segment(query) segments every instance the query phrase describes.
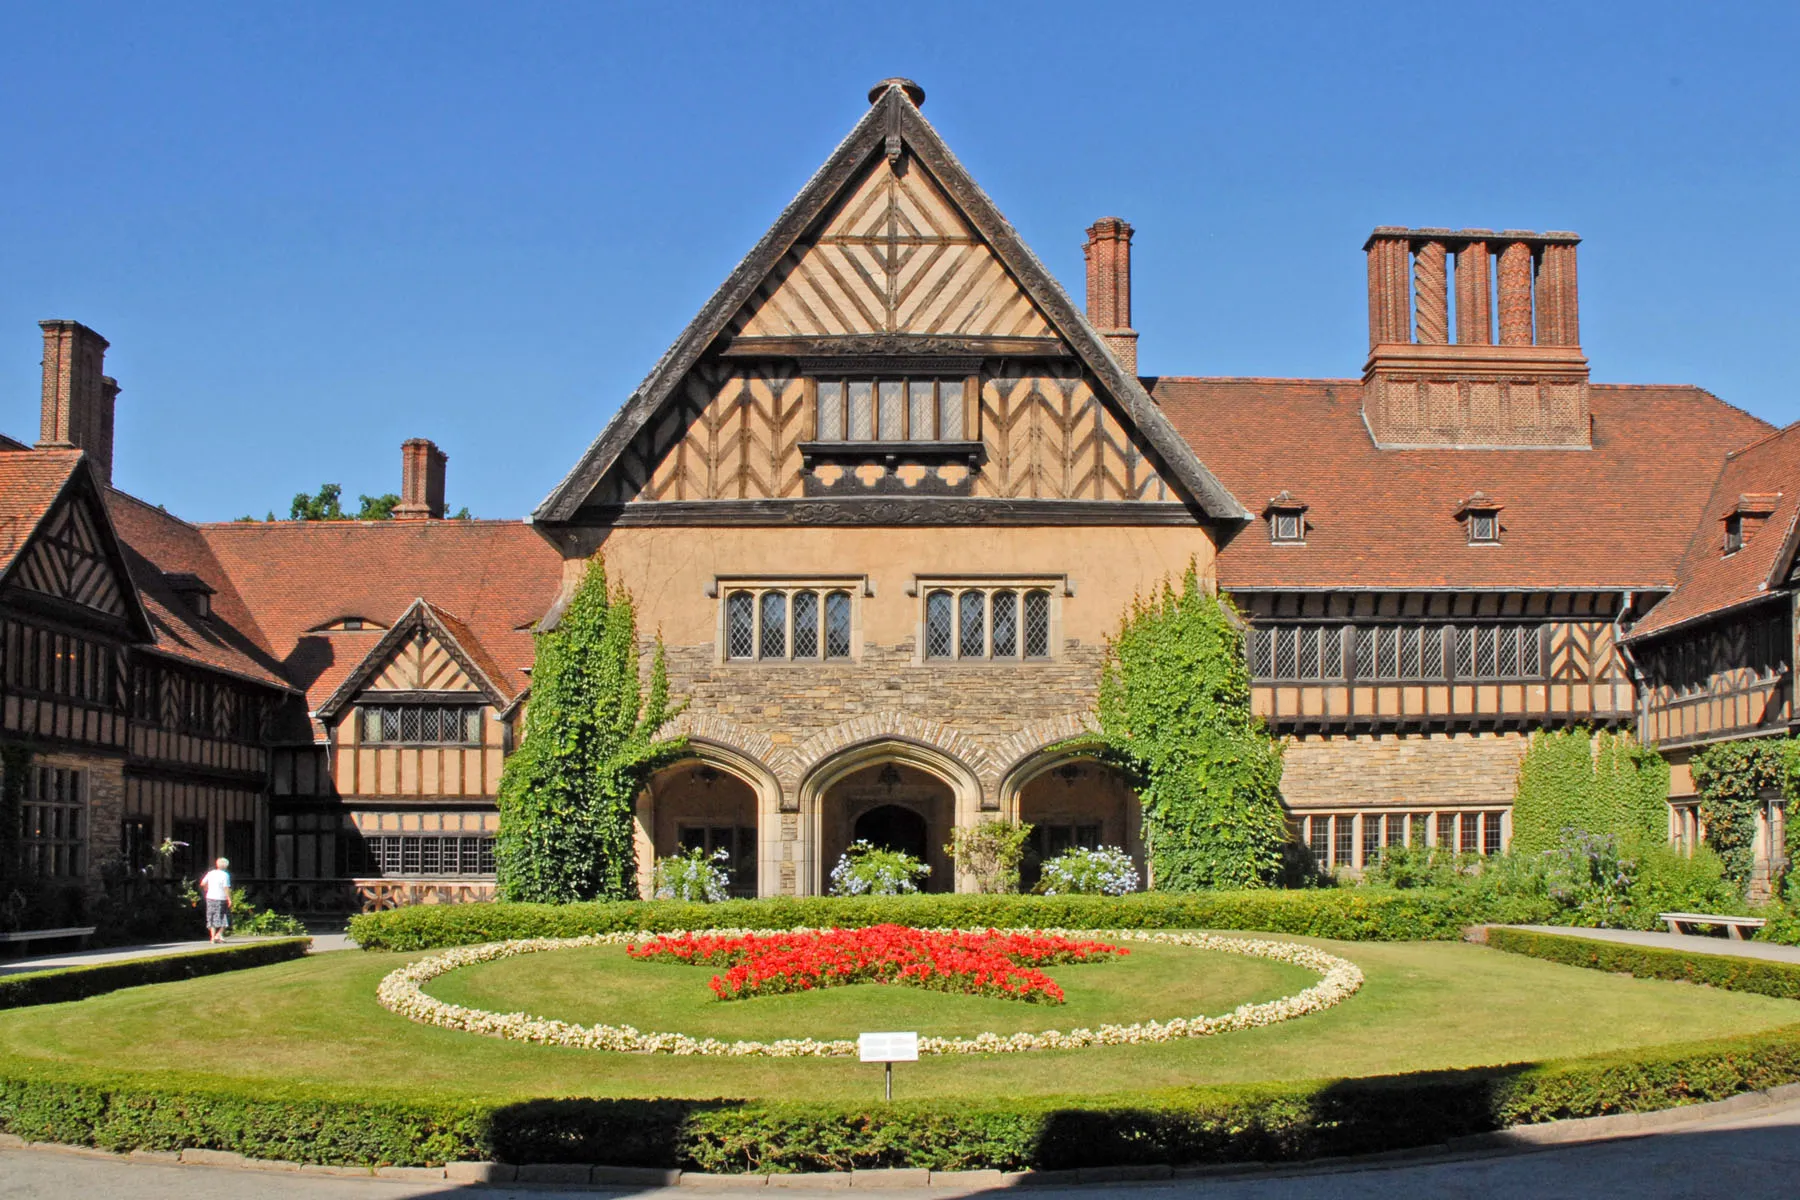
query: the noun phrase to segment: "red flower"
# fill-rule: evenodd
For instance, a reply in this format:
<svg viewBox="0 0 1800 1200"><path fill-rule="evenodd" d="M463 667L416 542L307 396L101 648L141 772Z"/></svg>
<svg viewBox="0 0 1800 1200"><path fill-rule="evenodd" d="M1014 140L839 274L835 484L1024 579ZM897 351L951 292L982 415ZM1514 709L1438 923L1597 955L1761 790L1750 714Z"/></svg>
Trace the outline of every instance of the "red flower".
<svg viewBox="0 0 1800 1200"><path fill-rule="evenodd" d="M881 925L861 929L726 936L698 934L659 937L627 950L633 958L725 967L710 983L719 999L737 999L863 982L897 983L959 993L998 996L1035 1002L1062 1003L1065 997L1059 986L1038 967L1100 961L1130 953L1122 947L1037 933L966 932L940 933L893 925Z"/></svg>

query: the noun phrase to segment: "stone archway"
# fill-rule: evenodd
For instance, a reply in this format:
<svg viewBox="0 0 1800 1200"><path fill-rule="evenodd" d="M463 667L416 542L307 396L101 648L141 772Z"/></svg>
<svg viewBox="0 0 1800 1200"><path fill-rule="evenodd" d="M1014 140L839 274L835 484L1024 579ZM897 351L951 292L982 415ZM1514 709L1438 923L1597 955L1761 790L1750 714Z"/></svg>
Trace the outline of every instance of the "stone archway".
<svg viewBox="0 0 1800 1200"><path fill-rule="evenodd" d="M636 837L640 894L652 896L655 860L696 847L712 852L723 848L727 853L726 867L732 878L732 896L775 895L779 873L770 856L779 853L778 830L782 791L774 775L757 760L732 747L690 737L688 756L656 773L638 799L636 815Z"/></svg>
<svg viewBox="0 0 1800 1200"><path fill-rule="evenodd" d="M809 892L822 895L830 889L830 871L858 834L873 834L898 849L921 855L931 870L922 890L937 892L955 891L958 883L953 863L943 849L957 823L970 820L981 804L981 784L966 764L937 748L904 741L884 740L846 748L815 767L802 784L800 806L807 828L807 844L814 850Z"/></svg>
<svg viewBox="0 0 1800 1200"><path fill-rule="evenodd" d="M1035 884L1040 863L1074 847L1116 846L1125 850L1137 865L1141 882L1148 886L1142 827L1142 806L1129 780L1116 768L1100 760L1091 748L1064 746L1031 757L1016 765L1004 780L1001 792L1002 809L1008 818L1034 826L1020 880L1025 889Z"/></svg>

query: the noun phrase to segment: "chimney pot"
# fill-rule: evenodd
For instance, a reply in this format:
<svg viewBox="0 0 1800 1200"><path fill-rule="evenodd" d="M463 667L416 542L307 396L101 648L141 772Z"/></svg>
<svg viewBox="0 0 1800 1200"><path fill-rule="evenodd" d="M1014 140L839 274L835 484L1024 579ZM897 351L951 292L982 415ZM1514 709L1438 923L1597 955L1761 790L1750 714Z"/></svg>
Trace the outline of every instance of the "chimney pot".
<svg viewBox="0 0 1800 1200"><path fill-rule="evenodd" d="M1131 326L1131 244L1135 229L1121 218L1103 217L1088 228L1084 253L1087 271L1087 316L1125 370L1134 377L1137 373L1137 333Z"/></svg>
<svg viewBox="0 0 1800 1200"><path fill-rule="evenodd" d="M112 481L114 411L119 384L104 374L104 355L110 344L100 334L73 320L48 320L39 322L44 341L39 447L74 448L84 451L101 482L109 487Z"/></svg>
<svg viewBox="0 0 1800 1200"><path fill-rule="evenodd" d="M402 480L401 501L392 511L396 520L417 520L442 519L445 515L445 481L447 457L430 439L412 438L402 443Z"/></svg>

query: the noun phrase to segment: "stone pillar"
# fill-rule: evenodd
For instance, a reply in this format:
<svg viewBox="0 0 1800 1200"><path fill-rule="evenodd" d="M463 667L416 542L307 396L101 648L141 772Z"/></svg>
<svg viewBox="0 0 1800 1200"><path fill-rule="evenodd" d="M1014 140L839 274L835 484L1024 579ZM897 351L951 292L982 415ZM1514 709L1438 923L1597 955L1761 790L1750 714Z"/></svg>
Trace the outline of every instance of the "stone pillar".
<svg viewBox="0 0 1800 1200"><path fill-rule="evenodd" d="M1409 343L1411 339L1411 307L1408 277L1408 243L1405 230L1394 227L1382 227L1375 230L1365 245L1367 255L1370 339L1371 348L1384 343Z"/></svg>
<svg viewBox="0 0 1800 1200"><path fill-rule="evenodd" d="M1532 281L1532 253L1529 245L1521 241L1512 241L1505 244L1499 255L1499 309L1500 345L1533 345Z"/></svg>
<svg viewBox="0 0 1800 1200"><path fill-rule="evenodd" d="M1416 341L1420 344L1443 345L1448 343L1448 313L1446 248L1440 240L1425 240L1418 245L1414 260L1413 280L1416 309L1415 321Z"/></svg>
<svg viewBox="0 0 1800 1200"><path fill-rule="evenodd" d="M1455 262L1456 312L1456 343L1464 345L1488 345L1493 341L1492 321L1491 281L1489 262L1490 248L1487 241L1466 242L1457 252Z"/></svg>

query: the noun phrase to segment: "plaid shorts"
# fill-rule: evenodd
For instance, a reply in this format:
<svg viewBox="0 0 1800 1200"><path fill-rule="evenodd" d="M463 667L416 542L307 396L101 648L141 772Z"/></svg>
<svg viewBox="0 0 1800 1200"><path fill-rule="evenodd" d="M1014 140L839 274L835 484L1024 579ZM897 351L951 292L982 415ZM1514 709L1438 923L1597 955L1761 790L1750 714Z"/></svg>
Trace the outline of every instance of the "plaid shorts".
<svg viewBox="0 0 1800 1200"><path fill-rule="evenodd" d="M206 926L210 929L224 929L230 926L227 904L225 900L207 899L206 904Z"/></svg>

